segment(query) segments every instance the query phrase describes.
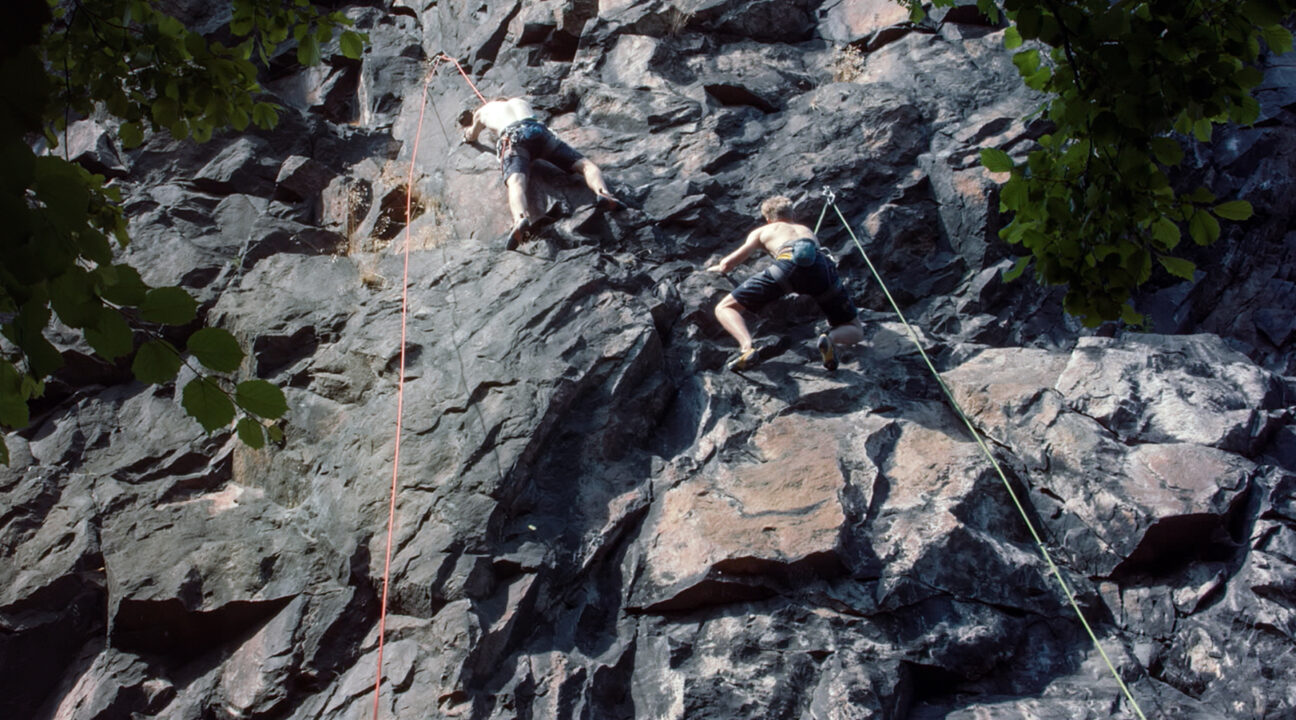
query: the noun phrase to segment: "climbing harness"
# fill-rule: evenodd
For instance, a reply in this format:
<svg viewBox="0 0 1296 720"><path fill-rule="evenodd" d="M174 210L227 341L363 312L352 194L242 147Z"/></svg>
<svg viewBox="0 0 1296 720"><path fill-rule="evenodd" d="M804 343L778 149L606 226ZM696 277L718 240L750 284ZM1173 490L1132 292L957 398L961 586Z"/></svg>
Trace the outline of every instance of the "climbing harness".
<svg viewBox="0 0 1296 720"><path fill-rule="evenodd" d="M775 263L765 270L769 276L784 290L789 294L797 294L786 271L779 264ZM825 291L811 296L815 301L821 305L835 298L845 290L839 281L831 284ZM790 255L786 257L780 256L776 259L790 259L795 262L794 258Z"/></svg>
<svg viewBox="0 0 1296 720"><path fill-rule="evenodd" d="M512 148L520 144L524 144L541 137L547 132L547 128L537 119L533 117L528 117L513 123L504 128L499 134L496 145L497 156L500 162L502 172L507 172L507 163L512 152Z"/></svg>
<svg viewBox="0 0 1296 720"><path fill-rule="evenodd" d="M373 702L373 719L379 718L385 632L390 583L391 558L403 423L403 404L405 377L409 296L409 270L410 260L413 186L415 169L428 101L428 90L433 78L444 61L454 65L483 104L485 99L456 59L442 52L437 54L423 86L418 123L411 155L405 195L405 245L403 255L402 293L401 302L401 338L397 384L397 402L391 485L389 500L382 589L380 606L375 680ZM462 356L459 355L460 377L466 389L466 382ZM498 455L496 455L497 466L502 476L502 467L498 467ZM458 344L454 343L457 356L459 352ZM440 117L434 103L433 110ZM447 134L447 145L451 144ZM478 410L479 423L482 418Z"/></svg>
<svg viewBox="0 0 1296 720"><path fill-rule="evenodd" d="M547 129L537 118L529 117L515 122L504 128L499 134L499 138L497 142L497 152L501 158L506 154L511 147L520 143L525 143L543 135Z"/></svg>
<svg viewBox="0 0 1296 720"><path fill-rule="evenodd" d="M819 245L813 240L806 238L801 238L793 242L788 254L790 259L799 267L807 267L814 264L820 250Z"/></svg>
<svg viewBox="0 0 1296 720"><path fill-rule="evenodd" d="M1026 525L1037 547L1067 598L1078 619L1109 669L1111 674L1136 713L1141 720L1146 720L1146 716L1099 641L1096 634L1081 610L1069 585L1064 578L1017 494L981 434L964 411L926 353L916 332L905 317L858 238L836 203L836 195L830 187L824 185L822 192L825 198L825 203L815 228L816 235L830 204L846 229L892 308L908 332L912 341L952 407L966 426L1002 481L1013 503Z"/></svg>
<svg viewBox="0 0 1296 720"><path fill-rule="evenodd" d="M805 268L813 265L821 254L835 264L835 259L816 240L809 238L799 238L788 242L781 246L775 254L775 261L790 261L797 267ZM787 294L797 294L786 270L776 262L765 271ZM825 291L811 296L819 305L828 302L844 292L843 284L839 281L831 284ZM818 232L818 224L814 232Z"/></svg>

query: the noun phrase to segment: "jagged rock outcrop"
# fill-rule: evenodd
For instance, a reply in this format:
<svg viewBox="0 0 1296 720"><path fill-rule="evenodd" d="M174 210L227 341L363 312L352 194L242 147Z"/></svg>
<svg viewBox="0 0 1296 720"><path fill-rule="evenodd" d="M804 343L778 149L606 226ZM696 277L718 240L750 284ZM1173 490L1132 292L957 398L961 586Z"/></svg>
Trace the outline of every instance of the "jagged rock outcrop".
<svg viewBox="0 0 1296 720"><path fill-rule="evenodd" d="M864 314L867 339L829 375L813 350L815 307L804 298L780 301L753 320L768 359L745 377L721 370L734 345L710 313L733 282L701 269L739 242L763 196L784 192L813 221L829 185L950 389L981 432L1104 646L1149 718L1291 717L1296 617L1296 403L1291 155L1293 84L1289 57L1268 60L1261 122L1195 151L1197 176L1223 192L1249 192L1258 214L1223 241L1223 259L1197 283L1150 289L1159 334L1094 336L1060 314L1056 293L998 279L1011 253L996 241L995 183L977 166L978 147L1022 148L1041 130L1023 120L1038 101L1022 89L997 28L963 5L916 27L883 0L646 2L400 0L346 9L373 43L362 62L342 60L264 82L286 109L280 129L188 145L157 136L123 153L105 126L76 124L76 156L123 187L135 241L127 254L153 284L183 284L201 300L207 321L234 331L255 350L242 371L284 386L291 408L285 445L252 451L227 432L206 435L178 409L174 387L148 388L65 341L68 368L53 382L30 429L7 437L14 459L0 481L0 716L93 720L124 718L360 718L372 713L400 352L402 249L411 244L404 418L380 704L384 718L1102 718L1131 716L1129 706L1072 612L1003 483L934 380L833 212L821 231ZM517 252L502 251L508 219L494 154L459 142L456 119L477 100L453 68L434 75L421 128L422 83L440 51L456 56L487 95L528 93L562 136L601 165L629 210L602 213L582 185L541 164L530 202L552 222Z"/></svg>

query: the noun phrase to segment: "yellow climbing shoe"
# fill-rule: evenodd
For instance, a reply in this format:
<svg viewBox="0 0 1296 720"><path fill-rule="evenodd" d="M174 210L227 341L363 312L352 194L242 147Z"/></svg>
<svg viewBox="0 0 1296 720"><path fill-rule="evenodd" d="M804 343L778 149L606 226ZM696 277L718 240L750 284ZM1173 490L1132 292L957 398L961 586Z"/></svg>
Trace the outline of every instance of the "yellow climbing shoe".
<svg viewBox="0 0 1296 720"><path fill-rule="evenodd" d="M738 372L750 369L758 364L760 360L759 355L755 347L739 352L739 354L727 363L727 369L731 371Z"/></svg>
<svg viewBox="0 0 1296 720"><path fill-rule="evenodd" d="M835 371L838 367L838 361L835 354L835 347L830 337L826 334L820 334L818 340L817 347L821 355L823 366L830 371Z"/></svg>

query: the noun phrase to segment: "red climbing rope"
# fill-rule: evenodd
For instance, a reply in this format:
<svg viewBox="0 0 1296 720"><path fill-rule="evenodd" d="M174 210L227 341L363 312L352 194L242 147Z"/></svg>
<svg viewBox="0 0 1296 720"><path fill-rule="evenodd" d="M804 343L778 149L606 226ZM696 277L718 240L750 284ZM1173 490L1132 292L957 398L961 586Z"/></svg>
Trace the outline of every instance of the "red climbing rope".
<svg viewBox="0 0 1296 720"><path fill-rule="evenodd" d="M378 634L377 664L373 706L373 719L378 720L382 674L385 628L389 591L390 569L395 510L403 419L403 397L405 377L408 305L408 276L411 241L410 226L412 212L413 180L427 101L428 87L441 62L441 57L437 57L424 85L418 125L415 135L406 189L404 266L402 284L401 330L394 453L384 565L383 582Z"/></svg>
<svg viewBox="0 0 1296 720"><path fill-rule="evenodd" d="M477 96L485 103L486 101L457 60L441 52L436 56L423 88L419 117L412 150L406 188L405 209L405 238L401 312L401 338L397 392L396 424L390 496L378 634L378 643L373 704L373 719L378 720L379 715L386 619L389 593L392 543L395 520L396 497L398 485L401 439L403 424L403 400L406 360L408 301L408 285L410 250L412 243L411 235L413 186L420 139L422 135L430 83L444 60L454 64Z"/></svg>
<svg viewBox="0 0 1296 720"><path fill-rule="evenodd" d="M453 63L473 91L484 105L487 101L477 88L467 73L456 59L443 53L438 57L438 62L443 59Z"/></svg>

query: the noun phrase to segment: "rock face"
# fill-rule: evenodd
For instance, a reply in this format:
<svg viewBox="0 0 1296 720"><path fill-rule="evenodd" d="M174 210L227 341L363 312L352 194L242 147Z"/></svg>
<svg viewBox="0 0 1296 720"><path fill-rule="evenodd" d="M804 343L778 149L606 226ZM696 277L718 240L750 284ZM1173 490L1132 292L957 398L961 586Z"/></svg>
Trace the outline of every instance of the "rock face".
<svg viewBox="0 0 1296 720"><path fill-rule="evenodd" d="M158 136L126 153L99 124L78 125L77 158L121 184L136 240L128 254L153 284L184 284L200 298L208 322L233 330L255 350L242 372L283 386L291 404L286 445L251 451L227 431L206 435L178 409L174 387L146 388L67 345L68 363L30 429L6 438L15 459L0 481L0 716L8 718L370 718L373 710L401 340L402 250L411 247L404 408L379 711L391 718L804 718L813 720L1132 717L1132 709L1083 630L1009 492L1010 487L1148 718L1293 717L1296 619L1296 262L1291 231L1293 85L1290 58L1271 58L1260 94L1264 121L1192 152L1217 194L1247 193L1259 212L1223 241L1224 259L1196 284L1149 290L1158 334L1093 337L1059 314L1056 293L999 280L1010 254L996 239L995 183L977 165L978 148L1026 144L1039 130L1021 120L1034 108L994 27L963 6L916 27L881 0L395 2L346 9L373 44L361 63L342 60L265 82L286 108L281 128L192 146ZM733 344L710 313L733 283L701 269L740 242L764 196L787 193L813 222L828 185L949 387L1005 473L1007 488L921 358L832 210L819 235L838 257L868 335L833 374L818 367L815 306L804 298L782 300L751 320L767 360L744 377L722 371ZM629 209L603 213L580 182L540 163L529 200L549 224L515 253L502 250L509 219L493 153L459 143L455 119L477 101L459 73L444 67L421 97L432 56L454 55L488 96L527 93L559 134L601 166Z"/></svg>

